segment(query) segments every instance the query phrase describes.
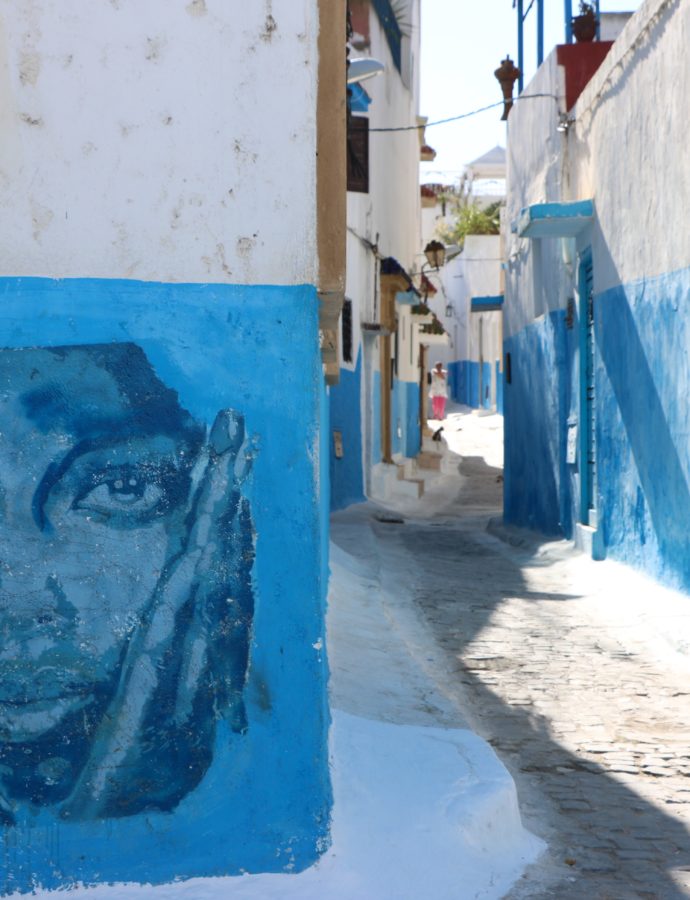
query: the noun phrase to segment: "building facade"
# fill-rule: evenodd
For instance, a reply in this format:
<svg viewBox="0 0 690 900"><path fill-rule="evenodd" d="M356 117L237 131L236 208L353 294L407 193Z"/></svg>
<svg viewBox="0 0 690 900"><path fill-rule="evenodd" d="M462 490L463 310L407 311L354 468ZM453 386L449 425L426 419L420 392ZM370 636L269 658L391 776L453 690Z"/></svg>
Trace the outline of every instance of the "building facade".
<svg viewBox="0 0 690 900"><path fill-rule="evenodd" d="M509 115L508 205L506 246L505 427L506 440L505 517L511 523L576 538L597 557L607 556L636 566L669 584L690 590L689 488L690 482L687 400L690 335L690 246L682 222L690 197L684 134L690 99L682 87L687 66L682 41L690 26L690 3L647 0L613 41L559 47L548 57Z"/></svg>
<svg viewBox="0 0 690 900"><path fill-rule="evenodd" d="M291 0L252 5L207 0L65 4L56 0L2 5L0 179L2 368L2 564L0 682L0 893L116 881L151 883L246 872L297 870L313 863L328 844L330 803L324 612L327 570L328 418L324 368L334 374L331 342L344 285L345 3Z"/></svg>

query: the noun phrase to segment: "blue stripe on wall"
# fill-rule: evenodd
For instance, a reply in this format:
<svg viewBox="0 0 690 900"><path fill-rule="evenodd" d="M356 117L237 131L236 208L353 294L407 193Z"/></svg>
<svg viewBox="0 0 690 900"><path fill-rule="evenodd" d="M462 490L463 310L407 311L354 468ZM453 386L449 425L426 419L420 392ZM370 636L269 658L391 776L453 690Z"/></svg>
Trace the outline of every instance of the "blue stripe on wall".
<svg viewBox="0 0 690 900"><path fill-rule="evenodd" d="M481 364L482 376L480 406L485 409L491 409L491 388L492 368L491 363L485 362Z"/></svg>
<svg viewBox="0 0 690 900"><path fill-rule="evenodd" d="M599 521L609 556L645 569L665 582L687 591L690 587L690 445L688 423L690 320L690 268L608 291L595 298L597 426L596 430L599 476Z"/></svg>
<svg viewBox="0 0 690 900"><path fill-rule="evenodd" d="M511 353L512 383L505 386L504 409L505 470L504 475L504 517L507 522L551 535L571 534L571 505L569 480L564 469L567 410L566 386L570 380L565 368L566 355L565 314L559 310L540 320L505 342L505 351Z"/></svg>
<svg viewBox="0 0 690 900"><path fill-rule="evenodd" d="M407 382L395 378L393 385L392 412L392 453L408 457L415 457L421 448L421 431L419 423L419 385L415 382Z"/></svg>
<svg viewBox="0 0 690 900"><path fill-rule="evenodd" d="M28 890L36 881L44 886L119 881L163 883L174 879L255 871L300 870L312 864L327 845L331 798L327 757L326 660L324 650L313 646L324 634L326 510L309 449L317 450L327 423L318 340L318 298L315 286L298 287L165 284L115 280L0 279L0 325L5 349L130 344L142 349L157 378L189 415L209 429L220 409L234 408L244 415L248 434L256 436L257 450L251 477L243 489L251 509L257 550L252 575L255 604L251 635L249 680L245 690L246 732L240 733L226 720L216 721L210 766L200 782L169 813L150 809L141 814L76 822L62 821L53 806L17 812L17 824L8 829L1 888ZM79 558L87 584L98 564L98 553L85 548Z"/></svg>
<svg viewBox="0 0 690 900"><path fill-rule="evenodd" d="M405 410L406 414L404 434L405 438L403 446L403 452L405 456L411 458L415 456L420 452L421 446L421 432L419 419L420 399L420 391L418 382L403 382L405 393Z"/></svg>
<svg viewBox="0 0 690 900"><path fill-rule="evenodd" d="M467 373L467 405L474 409L479 408L480 404L479 364L478 362L472 361L466 361Z"/></svg>
<svg viewBox="0 0 690 900"><path fill-rule="evenodd" d="M687 411L690 374L687 364L687 349L690 344L690 317L686 300L690 294L690 268L607 291L595 297L595 367L598 539L606 555L637 567L672 586L690 591L690 443L688 439ZM505 342L505 349L512 354L512 385L505 385L505 520L548 533L571 534L578 517L579 465L566 465L567 420L578 421L579 362L577 358L577 328L565 329L562 311L537 322Z"/></svg>
<svg viewBox="0 0 690 900"><path fill-rule="evenodd" d="M341 368L339 384L330 387L330 403L331 433L334 429L342 433L344 455L340 460L335 457L333 439L330 433L331 511L342 509L351 504L364 501L362 453L361 381L362 356L360 348L357 360L357 364L354 372Z"/></svg>

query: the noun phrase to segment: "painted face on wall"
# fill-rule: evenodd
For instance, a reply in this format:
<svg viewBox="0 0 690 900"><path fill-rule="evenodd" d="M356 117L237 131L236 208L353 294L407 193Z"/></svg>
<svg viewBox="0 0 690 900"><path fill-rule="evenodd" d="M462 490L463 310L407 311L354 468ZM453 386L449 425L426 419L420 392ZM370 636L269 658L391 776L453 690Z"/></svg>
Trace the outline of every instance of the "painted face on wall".
<svg viewBox="0 0 690 900"><path fill-rule="evenodd" d="M241 418L230 410L220 411L209 433L180 406L176 393L160 382L141 349L131 343L42 349L0 350L0 818L11 825L18 805L55 806L60 817L78 819L130 815L149 809L171 810L200 780L211 763L217 718L224 716L237 731L244 727L242 692L246 675L253 606L251 579L253 532L249 507L240 490L250 464Z"/></svg>

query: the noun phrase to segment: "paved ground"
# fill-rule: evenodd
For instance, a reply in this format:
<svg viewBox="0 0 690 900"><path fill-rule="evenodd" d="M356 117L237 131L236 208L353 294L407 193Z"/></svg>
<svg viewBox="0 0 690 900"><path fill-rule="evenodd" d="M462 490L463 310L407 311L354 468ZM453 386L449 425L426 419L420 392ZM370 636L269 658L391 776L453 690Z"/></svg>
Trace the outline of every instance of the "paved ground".
<svg viewBox="0 0 690 900"><path fill-rule="evenodd" d="M414 598L421 622L434 633L440 654L435 664L448 692L459 700L473 728L490 742L516 780L524 823L547 842L550 848L515 887L510 898L557 898L561 900L690 897L690 668L657 654L613 615L598 616L607 597L584 591L575 576L578 561L560 545L512 545L486 534L487 521L501 509L501 474L479 458L465 458L460 466L461 477L451 497L446 484L443 515L406 516L403 524L373 522L381 553L405 554L418 560Z"/></svg>

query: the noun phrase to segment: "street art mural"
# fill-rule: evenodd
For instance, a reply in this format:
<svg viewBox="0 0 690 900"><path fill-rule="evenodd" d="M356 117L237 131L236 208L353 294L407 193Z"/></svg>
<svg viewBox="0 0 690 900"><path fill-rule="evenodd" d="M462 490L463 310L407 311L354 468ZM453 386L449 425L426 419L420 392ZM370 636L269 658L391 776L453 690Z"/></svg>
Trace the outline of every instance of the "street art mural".
<svg viewBox="0 0 690 900"><path fill-rule="evenodd" d="M331 795L327 761L326 664L322 646L325 583L318 466L319 409L318 300L312 288L261 289L89 281L0 279L0 326L7 342L0 350L0 895L120 881L159 884L181 879L265 871L297 871L313 863L327 846Z"/></svg>
<svg viewBox="0 0 690 900"><path fill-rule="evenodd" d="M51 807L62 820L120 817L155 809L169 811L200 782L210 763L217 719L224 716L239 731L246 726L243 698L253 606L251 579L253 540L250 508L239 491L251 464L241 416L231 410L220 410L209 433L180 406L176 394L159 381L142 351L134 343L0 351L1 412L0 473L4 476L2 578L0 596L0 819L13 825L17 806Z"/></svg>

